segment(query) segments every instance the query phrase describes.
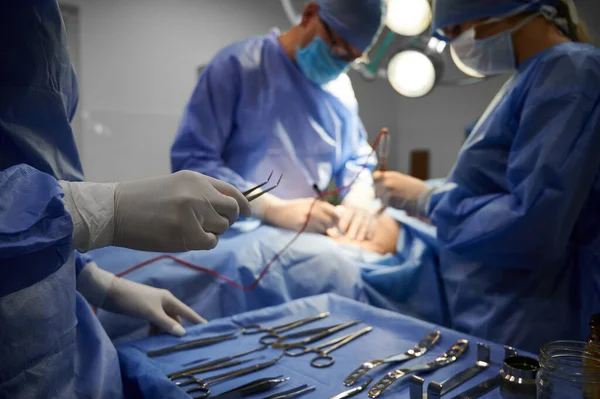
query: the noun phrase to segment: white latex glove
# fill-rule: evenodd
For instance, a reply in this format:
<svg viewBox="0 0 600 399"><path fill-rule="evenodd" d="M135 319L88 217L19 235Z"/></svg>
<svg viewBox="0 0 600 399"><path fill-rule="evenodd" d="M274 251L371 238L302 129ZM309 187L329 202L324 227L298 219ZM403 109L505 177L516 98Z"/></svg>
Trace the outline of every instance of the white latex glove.
<svg viewBox="0 0 600 399"><path fill-rule="evenodd" d="M73 235L74 247L80 252L111 245L146 251L161 252L179 252L214 248L218 242L218 235L223 234L237 219L240 213L245 216L251 216L251 209L245 197L232 185L192 171L182 171L174 174L120 183L76 183L60 181L65 193L64 201L67 209L73 218L75 227Z"/></svg>
<svg viewBox="0 0 600 399"><path fill-rule="evenodd" d="M337 207L341 216L338 226L341 233L351 239L361 241L371 239L375 232L377 218L371 210L360 207L346 206L341 205Z"/></svg>
<svg viewBox="0 0 600 399"><path fill-rule="evenodd" d="M207 322L201 316L179 300L169 291L148 286L117 277L113 274L102 269L92 262L85 266L79 275L77 281L77 289L90 304L111 312L141 318L147 320L161 330L177 336L184 336L186 331L179 321L183 318L196 324Z"/></svg>
<svg viewBox="0 0 600 399"><path fill-rule="evenodd" d="M265 194L252 203L252 207L255 215L266 223L275 226L285 228L290 230L299 231L305 223L308 214L314 201L314 198L309 198L290 200L283 200L269 194ZM339 217L333 205L323 201L318 201L312 209L309 223L305 231L324 235L328 229L337 225L339 221Z"/></svg>
<svg viewBox="0 0 600 399"><path fill-rule="evenodd" d="M410 216L426 217L426 205L423 199L428 198L427 194L430 189L424 181L398 172L392 171L383 172L377 171L373 174L376 186L376 194L378 198L386 198L388 203L384 205L398 209L405 210Z"/></svg>

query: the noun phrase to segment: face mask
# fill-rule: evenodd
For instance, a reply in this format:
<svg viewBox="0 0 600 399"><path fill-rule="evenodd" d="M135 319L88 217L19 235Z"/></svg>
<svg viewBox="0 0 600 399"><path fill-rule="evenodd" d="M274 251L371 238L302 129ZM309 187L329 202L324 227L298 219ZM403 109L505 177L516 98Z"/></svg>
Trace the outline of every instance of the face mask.
<svg viewBox="0 0 600 399"><path fill-rule="evenodd" d="M332 55L329 46L325 43L321 37L317 36L304 48L296 47L296 61L300 69L308 79L319 85L323 85L332 81L349 69L350 63Z"/></svg>
<svg viewBox="0 0 600 399"><path fill-rule="evenodd" d="M511 35L533 20L538 14L534 14L511 29L488 38L479 40L475 39L475 26L462 34L452 42L452 46L459 59L468 67L483 75L496 75L512 71L516 69L516 62L512 39ZM487 23L498 21L497 19L486 22Z"/></svg>

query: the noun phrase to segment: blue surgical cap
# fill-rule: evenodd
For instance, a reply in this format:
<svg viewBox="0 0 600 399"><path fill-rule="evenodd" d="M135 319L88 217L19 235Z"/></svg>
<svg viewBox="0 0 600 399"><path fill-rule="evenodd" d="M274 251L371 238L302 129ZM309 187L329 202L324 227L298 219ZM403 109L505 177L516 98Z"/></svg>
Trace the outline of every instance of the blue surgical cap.
<svg viewBox="0 0 600 399"><path fill-rule="evenodd" d="M317 0L319 7L319 15L327 25L348 42L359 49L363 52L367 51L377 38L383 28L384 20L386 13L386 5L385 0Z"/></svg>
<svg viewBox="0 0 600 399"><path fill-rule="evenodd" d="M433 21L432 28L434 33L439 29L458 24L485 18L498 17L509 14L514 11L520 8L525 7L522 12L536 11L545 5L557 6L560 0L540 0L536 1L532 0L434 0L433 13Z"/></svg>

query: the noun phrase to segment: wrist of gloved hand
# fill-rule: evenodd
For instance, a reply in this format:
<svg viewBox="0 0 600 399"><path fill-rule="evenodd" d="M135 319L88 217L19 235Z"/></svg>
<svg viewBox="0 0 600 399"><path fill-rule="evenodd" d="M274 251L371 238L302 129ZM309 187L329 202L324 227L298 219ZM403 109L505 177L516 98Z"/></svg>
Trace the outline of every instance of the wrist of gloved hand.
<svg viewBox="0 0 600 399"><path fill-rule="evenodd" d="M435 187L431 187L422 192L422 193L418 198L414 212L415 216L422 219L429 219L429 207L432 196L436 189Z"/></svg>
<svg viewBox="0 0 600 399"><path fill-rule="evenodd" d="M373 207L374 203L375 195L375 190L373 186L373 182L368 182L360 180L357 180L350 189L342 201L342 205L349 207L361 208L362 209L374 211Z"/></svg>
<svg viewBox="0 0 600 399"><path fill-rule="evenodd" d="M99 268L95 262L89 262L79 274L77 278L77 289L79 292L92 306L102 308L104 305L108 292L114 281L117 278L114 274Z"/></svg>
<svg viewBox="0 0 600 399"><path fill-rule="evenodd" d="M65 207L72 217L74 225L73 242L74 249L84 253L90 250L111 245L113 241L114 227L114 216L115 210L114 199L116 183L100 183L78 182L59 181L65 194L63 199Z"/></svg>
<svg viewBox="0 0 600 399"><path fill-rule="evenodd" d="M267 216L269 209L284 202L285 201L271 194L267 193L261 196L254 201L250 204L252 211L252 216L258 219L263 221L267 221Z"/></svg>

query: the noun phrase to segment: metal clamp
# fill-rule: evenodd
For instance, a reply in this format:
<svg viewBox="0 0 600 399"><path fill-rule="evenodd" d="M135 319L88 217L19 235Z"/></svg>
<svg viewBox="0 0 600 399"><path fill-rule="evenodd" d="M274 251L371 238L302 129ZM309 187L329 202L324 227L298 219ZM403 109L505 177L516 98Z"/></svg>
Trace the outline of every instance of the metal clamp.
<svg viewBox="0 0 600 399"><path fill-rule="evenodd" d="M453 397L452 399L476 399L498 388L502 380L502 376L498 374L493 377L469 389L458 395ZM513 356L517 356L518 354L516 349L505 345L505 359Z"/></svg>
<svg viewBox="0 0 600 399"><path fill-rule="evenodd" d="M439 399L454 389L465 383L487 369L490 365L490 347L482 343L477 343L477 360L473 366L467 368L448 379L440 383L433 381L429 383L427 390L427 399ZM423 398L423 388L424 380L420 377L413 375L410 381L410 399L419 399Z"/></svg>

